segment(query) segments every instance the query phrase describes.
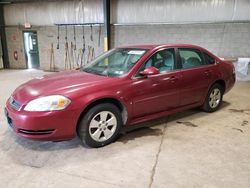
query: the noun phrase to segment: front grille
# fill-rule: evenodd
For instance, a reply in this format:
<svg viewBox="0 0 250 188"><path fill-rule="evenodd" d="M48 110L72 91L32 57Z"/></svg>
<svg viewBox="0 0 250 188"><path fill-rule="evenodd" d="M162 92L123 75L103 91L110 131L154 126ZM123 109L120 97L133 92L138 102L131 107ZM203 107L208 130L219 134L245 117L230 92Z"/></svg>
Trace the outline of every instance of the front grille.
<svg viewBox="0 0 250 188"><path fill-rule="evenodd" d="M9 100L9 102L11 106L12 107L16 110L18 110L16 111L20 110L21 104L17 101L11 96Z"/></svg>
<svg viewBox="0 0 250 188"><path fill-rule="evenodd" d="M19 129L18 132L23 134L30 135L47 135L53 133L54 129L42 130L33 130Z"/></svg>

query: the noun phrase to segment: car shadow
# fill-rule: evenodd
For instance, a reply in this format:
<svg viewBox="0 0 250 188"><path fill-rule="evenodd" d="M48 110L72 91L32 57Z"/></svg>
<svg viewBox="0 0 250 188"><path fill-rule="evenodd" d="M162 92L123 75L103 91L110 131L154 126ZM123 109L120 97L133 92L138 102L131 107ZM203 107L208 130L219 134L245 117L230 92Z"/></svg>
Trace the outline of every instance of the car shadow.
<svg viewBox="0 0 250 188"><path fill-rule="evenodd" d="M30 150L39 151L46 151L65 150L72 149L78 147L82 146L81 145L81 142L79 138L77 137L74 138L70 140L60 141L56 142L48 141L39 141L27 139L16 135L14 133L10 133L13 135L9 135L13 138L14 136L14 142L23 147Z"/></svg>
<svg viewBox="0 0 250 188"><path fill-rule="evenodd" d="M194 108L196 109L193 109L181 112L168 116L154 120L148 122L127 127L122 130L122 134L119 137L117 141L125 144L129 141L134 140L137 138L148 136L157 136L162 135L162 128L164 127L156 128L154 127L157 126L176 121L177 124L173 124L171 125L167 124L167 126L175 126L181 123L187 126L197 127L193 124L188 121L182 122L177 120L184 118L190 117L195 118L193 115L206 116L210 114L205 112L204 112L198 108ZM79 147L83 147L82 146L80 139L77 137L71 140L57 142L35 141L27 139L14 135L14 133L11 133L14 138L15 138L15 142L22 146L23 147L31 150L44 151L66 150ZM220 109L224 109L231 104L223 100L223 102Z"/></svg>
<svg viewBox="0 0 250 188"><path fill-rule="evenodd" d="M153 128L156 126L162 125L171 122L176 122L176 124L168 125L170 124L165 125L168 127L171 126L175 126L179 124L183 124L186 126L194 127L198 127L199 126L194 124L189 121L177 121L180 119L190 117L194 118L193 114L194 115L195 115L199 114L199 118L201 116L206 116L210 114L208 113L203 111L199 108L195 108L193 109L176 113L165 117L150 121L145 123L139 124L129 127L123 129L123 133L124 134L119 137L118 142L126 143L131 140L135 140L136 138L148 136L158 136L163 134L162 129L163 128ZM230 105L230 103L223 101L221 105L220 110L224 109Z"/></svg>

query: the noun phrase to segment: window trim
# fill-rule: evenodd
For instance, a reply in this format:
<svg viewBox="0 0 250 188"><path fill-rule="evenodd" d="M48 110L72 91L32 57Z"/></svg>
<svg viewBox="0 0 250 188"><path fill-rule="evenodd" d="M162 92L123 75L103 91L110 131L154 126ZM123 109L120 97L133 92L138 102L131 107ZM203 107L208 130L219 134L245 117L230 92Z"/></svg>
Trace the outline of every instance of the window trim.
<svg viewBox="0 0 250 188"><path fill-rule="evenodd" d="M179 69L178 66L178 60L177 51L176 47L168 47L166 48L161 48L152 53L142 64L136 71L134 75L130 78L134 79L138 78L142 78L144 76L136 76L136 75L142 66L154 55L159 52L164 50L173 49L174 53L174 70L168 72L162 73L157 74L157 76L159 75L163 75L169 73L177 71Z"/></svg>

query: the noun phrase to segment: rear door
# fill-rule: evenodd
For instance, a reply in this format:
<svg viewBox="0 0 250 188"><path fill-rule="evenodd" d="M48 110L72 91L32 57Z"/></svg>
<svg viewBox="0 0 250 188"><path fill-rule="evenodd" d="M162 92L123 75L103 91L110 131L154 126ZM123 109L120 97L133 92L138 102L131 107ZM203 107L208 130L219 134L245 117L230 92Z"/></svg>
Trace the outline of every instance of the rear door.
<svg viewBox="0 0 250 188"><path fill-rule="evenodd" d="M180 70L176 70L176 61L175 48L169 49L163 49L158 51L149 58L142 66L138 71L133 80L133 114L134 118L140 117L151 114L173 109L179 105L180 99L179 93L180 79ZM139 72L150 66L157 68L160 72L159 74L146 77L142 77Z"/></svg>
<svg viewBox="0 0 250 188"><path fill-rule="evenodd" d="M202 52L196 49L190 48L178 48L179 60L179 65L181 69L181 75L182 79L180 95L180 106L184 106L188 105L197 104L202 102L212 79L213 69L214 65L207 65L204 59L203 54Z"/></svg>

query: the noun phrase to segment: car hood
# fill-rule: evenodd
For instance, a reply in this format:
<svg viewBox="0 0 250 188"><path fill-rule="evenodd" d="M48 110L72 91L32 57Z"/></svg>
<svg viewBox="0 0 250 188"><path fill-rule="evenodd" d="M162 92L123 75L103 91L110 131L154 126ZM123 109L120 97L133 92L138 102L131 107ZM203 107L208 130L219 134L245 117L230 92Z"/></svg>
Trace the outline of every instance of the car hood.
<svg viewBox="0 0 250 188"><path fill-rule="evenodd" d="M63 72L47 75L33 79L19 86L13 93L13 95L14 99L22 103L25 103L31 100L41 96L53 95L60 94L66 96L70 96L70 93L75 92L81 89L96 85L96 84L101 83L106 80L113 79L108 77L91 74L85 72L79 71L65 71Z"/></svg>

